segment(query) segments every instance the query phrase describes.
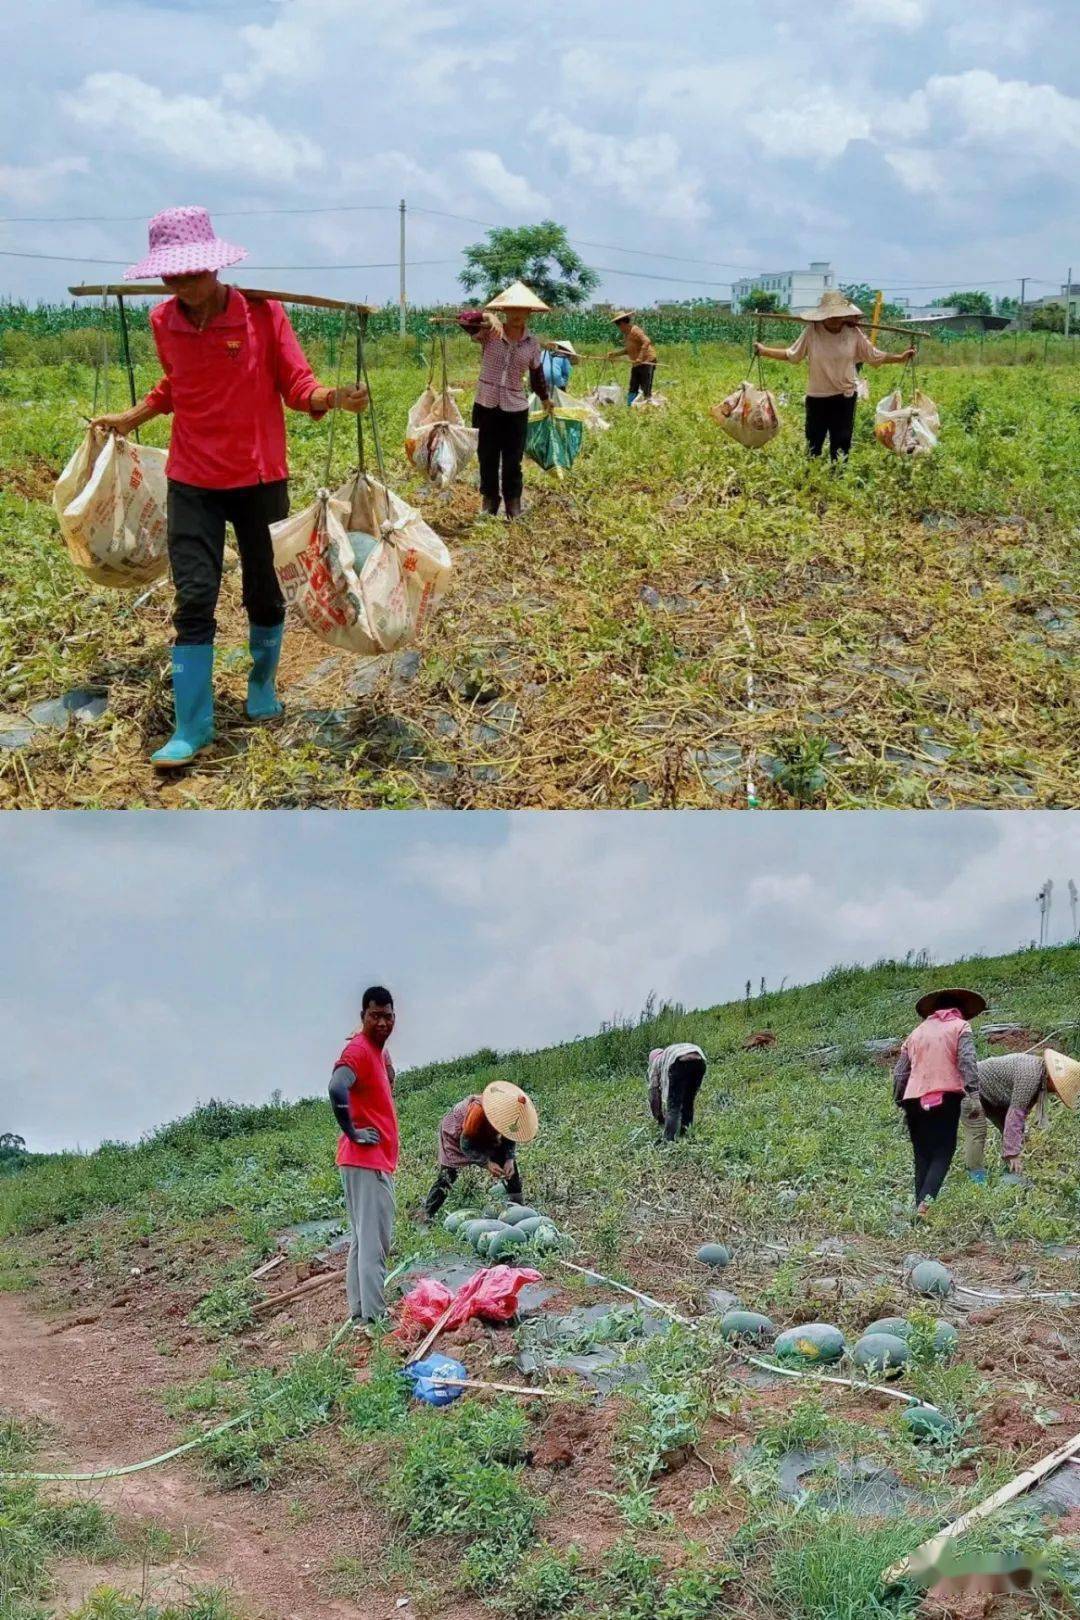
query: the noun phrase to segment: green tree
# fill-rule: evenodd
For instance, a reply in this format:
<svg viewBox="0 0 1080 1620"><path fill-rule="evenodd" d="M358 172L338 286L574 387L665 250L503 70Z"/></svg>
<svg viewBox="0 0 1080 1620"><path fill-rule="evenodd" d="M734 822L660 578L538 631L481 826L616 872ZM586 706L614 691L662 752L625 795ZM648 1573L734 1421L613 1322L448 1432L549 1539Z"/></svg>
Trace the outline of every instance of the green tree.
<svg viewBox="0 0 1080 1620"><path fill-rule="evenodd" d="M1063 333L1065 328L1065 309L1064 302L1055 302L1050 304L1037 307L1032 311L1030 323L1032 330Z"/></svg>
<svg viewBox="0 0 1080 1620"><path fill-rule="evenodd" d="M0 1137L0 1174L11 1172L20 1168L27 1159L25 1140L21 1136L11 1132L1 1132Z"/></svg>
<svg viewBox="0 0 1080 1620"><path fill-rule="evenodd" d="M992 298L986 291L972 290L970 291L956 291L947 296L934 300L934 307L953 308L959 313L968 314L993 314Z"/></svg>
<svg viewBox="0 0 1080 1620"><path fill-rule="evenodd" d="M762 313L771 313L780 309L779 296L776 292L755 288L749 291L740 301L741 310Z"/></svg>
<svg viewBox="0 0 1080 1620"><path fill-rule="evenodd" d="M601 282L599 275L585 264L569 243L564 227L550 220L532 226L489 229L487 242L473 244L464 250L465 266L458 278L465 291L486 302L515 280L522 280L546 303L555 308L574 308L587 303Z"/></svg>
<svg viewBox="0 0 1080 1620"><path fill-rule="evenodd" d="M994 312L998 315L1010 318L1015 317L1019 312L1019 299L1005 296L996 298L994 305Z"/></svg>
<svg viewBox="0 0 1080 1620"><path fill-rule="evenodd" d="M839 289L850 301L854 303L868 316L872 315L877 296L877 290L864 283L858 284L842 284ZM905 312L901 306L888 301L883 301L881 315L882 320L896 320L904 317Z"/></svg>

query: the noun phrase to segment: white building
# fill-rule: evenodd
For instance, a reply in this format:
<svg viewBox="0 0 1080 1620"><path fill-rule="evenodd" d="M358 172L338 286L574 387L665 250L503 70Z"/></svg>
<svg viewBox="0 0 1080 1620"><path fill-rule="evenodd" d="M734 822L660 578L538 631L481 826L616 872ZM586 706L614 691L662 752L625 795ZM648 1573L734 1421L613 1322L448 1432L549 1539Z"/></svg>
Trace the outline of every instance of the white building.
<svg viewBox="0 0 1080 1620"><path fill-rule="evenodd" d="M734 312L738 312L744 299L755 289L776 294L778 308L793 310L817 305L824 291L836 287L835 276L831 263L822 261L812 262L808 270L794 270L776 273L766 273L742 279L734 283L732 289L732 306Z"/></svg>

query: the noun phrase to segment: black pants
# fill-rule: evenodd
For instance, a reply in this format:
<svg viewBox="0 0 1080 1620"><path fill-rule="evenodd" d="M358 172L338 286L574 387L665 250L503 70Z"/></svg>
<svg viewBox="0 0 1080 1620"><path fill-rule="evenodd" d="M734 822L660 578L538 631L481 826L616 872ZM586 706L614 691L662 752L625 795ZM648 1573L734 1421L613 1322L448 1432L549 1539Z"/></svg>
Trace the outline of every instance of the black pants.
<svg viewBox="0 0 1080 1620"><path fill-rule="evenodd" d="M433 1217L443 1205L460 1172L456 1167L440 1166L436 1180L425 1200L424 1209L427 1214ZM516 1202L521 1202L523 1195L521 1176L515 1159L512 1172L505 1184L510 1198ZM505 1167L513 1149L507 1146L492 1151L491 1160Z"/></svg>
<svg viewBox="0 0 1080 1620"><path fill-rule="evenodd" d="M528 411L505 411L498 407L489 407L473 404L472 423L479 433L477 451L482 495L497 501L501 493L505 503L521 499L523 487L522 467L528 424Z"/></svg>
<svg viewBox="0 0 1080 1620"><path fill-rule="evenodd" d="M226 523L233 525L241 564L243 600L250 623L267 629L284 623L285 605L274 567L269 524L288 515L288 483L284 480L229 490L212 490L169 480L167 510L168 549L175 592L174 622L177 646L212 644L216 629L215 612L221 584Z"/></svg>
<svg viewBox="0 0 1080 1620"><path fill-rule="evenodd" d="M917 1098L903 1103L915 1161L915 1196L917 1205L929 1198L936 1198L945 1180L956 1150L962 1097L959 1093L947 1093L942 1103L935 1108L924 1110Z"/></svg>
<svg viewBox="0 0 1080 1620"><path fill-rule="evenodd" d="M652 397L653 381L655 370L655 363L639 363L631 366L628 392L632 395L640 395L647 399Z"/></svg>
<svg viewBox="0 0 1080 1620"><path fill-rule="evenodd" d="M693 1124L696 1099L705 1075L705 1062L700 1058L689 1055L674 1060L669 1071L669 1084L666 1114L663 1108L659 1086L650 1087L650 1105L654 1118L663 1125L665 1139L670 1141L686 1133Z"/></svg>
<svg viewBox="0 0 1080 1620"><path fill-rule="evenodd" d="M807 396L805 402L805 433L808 451L811 456L820 456L827 436L830 444L830 457L834 460L849 453L852 441L857 395L838 394L820 397Z"/></svg>

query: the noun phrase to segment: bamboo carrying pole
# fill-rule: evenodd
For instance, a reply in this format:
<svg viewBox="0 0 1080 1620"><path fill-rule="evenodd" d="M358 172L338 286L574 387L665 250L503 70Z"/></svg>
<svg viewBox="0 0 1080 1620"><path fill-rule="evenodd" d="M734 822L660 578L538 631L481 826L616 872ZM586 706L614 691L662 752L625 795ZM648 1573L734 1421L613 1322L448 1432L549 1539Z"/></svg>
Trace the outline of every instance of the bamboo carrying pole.
<svg viewBox="0 0 1080 1620"><path fill-rule="evenodd" d="M315 295L251 288L231 283L225 283L249 298L260 300L271 300L310 307L343 310L357 310L364 314L374 313L378 307L351 300L333 299ZM117 297L171 297L171 290L162 283L143 283L127 282L122 284L99 285L81 285L69 287L68 292L75 297L111 295Z"/></svg>
<svg viewBox="0 0 1080 1620"><path fill-rule="evenodd" d="M945 1549L975 1524L986 1518L999 1507L1027 1491L1033 1485L1080 1453L1080 1434L1077 1434L1028 1470L1024 1471L977 1506L954 1521L937 1535L919 1546L914 1552L884 1572L883 1581L889 1585L908 1575L925 1573L934 1567Z"/></svg>

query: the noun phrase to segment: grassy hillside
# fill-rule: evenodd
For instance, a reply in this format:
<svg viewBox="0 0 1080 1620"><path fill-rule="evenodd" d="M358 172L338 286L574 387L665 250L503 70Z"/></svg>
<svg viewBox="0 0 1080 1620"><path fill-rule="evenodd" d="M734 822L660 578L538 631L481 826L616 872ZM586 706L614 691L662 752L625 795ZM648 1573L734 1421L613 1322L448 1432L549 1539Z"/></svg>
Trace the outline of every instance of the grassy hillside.
<svg viewBox="0 0 1080 1620"><path fill-rule="evenodd" d="M889 1074L863 1047L867 1040L904 1036L915 1021L913 1001L925 985L972 982L990 1002L984 1021L1012 1021L1044 1033L1079 1018L1080 945L924 969L896 963L834 971L821 982L696 1012L670 1008L590 1037L539 1052L498 1054L491 1051L403 1073L397 1084L404 1142L399 1201L406 1216L431 1178L438 1121L451 1104L497 1077L516 1081L535 1098L544 1124L538 1143L521 1155L528 1192L578 1233L586 1249L598 1234L618 1232L635 1198L669 1189L703 1201L735 1233L761 1227L898 1235L909 1197L909 1149L891 1094ZM210 1103L137 1145L109 1144L91 1155L60 1155L0 1183L0 1234L30 1232L110 1209L132 1212L142 1231L211 1216L222 1218L247 1242L259 1245L275 1225L331 1213L341 1208L333 1160L336 1130L327 1102L318 1098L297 1104L246 1109ZM1027 1160L1034 1187L1024 1195L969 1192L956 1176L936 1218L952 1236L992 1231L1004 1238L1064 1239L1080 1216L1080 1182L1065 1172L1077 1154L1076 1123L1052 1106L1047 1132L1035 1135ZM644 1094L649 1049L676 1039L696 1041L711 1061L693 1140L658 1152ZM777 1035L775 1046L745 1051L746 1036L765 1028Z"/></svg>
<svg viewBox="0 0 1080 1620"><path fill-rule="evenodd" d="M52 1158L0 1180L1 1288L26 1290L49 1309L73 1305L99 1338L103 1396L142 1413L134 1458L251 1408L251 1415L189 1460L211 1490L260 1494L260 1550L298 1561L321 1595L355 1600L364 1615L391 1612L396 1593L410 1594L418 1620L458 1620L481 1604L510 1620L774 1620L855 1620L938 1615L909 1583L884 1591L881 1569L1080 1426L1080 1349L1069 1314L1034 1303L953 1315L961 1334L959 1356L941 1365L926 1334L902 1380L908 1393L938 1403L959 1425L945 1448L921 1448L902 1433L896 1403L811 1383L750 1387L716 1333L693 1252L708 1237L732 1242L737 1258L722 1280L778 1322L837 1321L852 1341L870 1320L912 1307L897 1279L900 1257L916 1243L983 1288L1077 1287L1077 1266L1042 1247L1075 1236L1078 1221L1077 1122L1056 1105L1026 1155L1031 1187L975 1189L955 1170L933 1217L912 1235L909 1156L890 1094L889 1075L863 1045L907 1032L916 994L928 986L970 982L988 996L990 1019L1025 1024L1034 1038L1075 1019L1080 945L925 968L897 962L832 972L820 983L695 1012L672 1007L547 1051L497 1055L489 1050L399 1076L404 1145L396 1252L462 1257L442 1228L422 1233L408 1218L431 1175L436 1127L445 1108L496 1075L516 1080L537 1098L544 1128L523 1159L527 1196L575 1236L577 1258L673 1303L697 1321L640 1346L638 1314L616 1308L603 1331L639 1358L639 1382L600 1406L584 1402L576 1379L553 1383L555 1402L469 1395L444 1412L408 1406L396 1377L396 1346L324 1348L344 1306L337 1285L269 1320L251 1314L259 1292L290 1283L246 1280L285 1224L341 1213L331 1113L324 1100L251 1108L209 1103L141 1143ZM21 1562L0 1568L2 1620L42 1620L60 1536L85 1559L171 1531L97 1519L82 1538L35 1487L0 1484L0 1511L21 1526ZM911 1511L890 1520L852 1511L831 1478L794 1503L780 1492L781 1463L794 1446L868 1460L913 1493ZM700 1042L711 1062L693 1139L665 1149L646 1112L644 1078L648 1049L679 1037ZM1052 1539L1023 1502L984 1532L981 1546L1046 1557L1049 1586L1023 1614L1080 1614L1080 1545L1070 1519ZM513 1380L514 1343L505 1328L446 1342L476 1376ZM139 1604L94 1598L82 1620L135 1620ZM597 1293L548 1260L563 1308ZM175 1620L228 1620L214 1593L175 1610ZM50 1435L6 1428L7 1457L26 1460ZM67 1376L71 1339L42 1339L58 1346L57 1379ZM91 1428L101 1412L75 1374ZM768 1029L776 1044L746 1051L749 1035ZM823 1237L844 1240L823 1259L810 1252ZM128 1386L135 1348L144 1368ZM213 1496L216 1523L231 1498ZM1057 1042L1077 1051L1076 1029Z"/></svg>
<svg viewBox="0 0 1080 1620"><path fill-rule="evenodd" d="M667 412L615 412L609 433L593 436L564 482L528 468L530 510L518 528L477 520L473 472L444 499L427 491L403 457L404 421L426 377L410 347L385 338L374 345L371 375L390 480L444 536L456 563L450 592L423 635L419 665L365 670L298 629L288 637L282 673L290 719L283 730L254 732L242 720L246 632L235 574L227 578L218 640L223 739L209 766L162 785L145 766L148 745L167 728L168 584L136 610L124 594L86 588L62 551L50 502L53 480L79 440L94 388L86 364L16 365L0 373L0 581L9 609L0 628L0 708L11 715L76 685L108 686L111 708L94 726L42 734L19 759L0 751L0 805L403 805L565 807L742 804L749 767L763 803L878 806L1076 804L1080 788L1068 719L1075 705L1080 585L1073 534L1080 512L1074 469L1080 449L1076 367L929 365L920 381L942 406L943 442L933 455L902 462L873 442L871 406L860 406L853 459L841 476L806 461L802 439L802 373L773 364L769 384L785 396L781 437L754 453L726 439L707 412L745 373L746 352L727 344L663 351L657 385L671 400ZM294 506L302 506L326 477L326 427L290 417ZM476 373L476 353L455 339L450 370L467 409ZM332 478L344 477L354 453L351 423L338 435ZM888 370L868 375L874 401L901 380ZM169 426L162 420L146 429L147 442L165 444ZM598 380L595 366L574 378L579 391ZM748 673L755 675L755 710L746 705ZM153 381L153 365L141 365L139 389Z"/></svg>

